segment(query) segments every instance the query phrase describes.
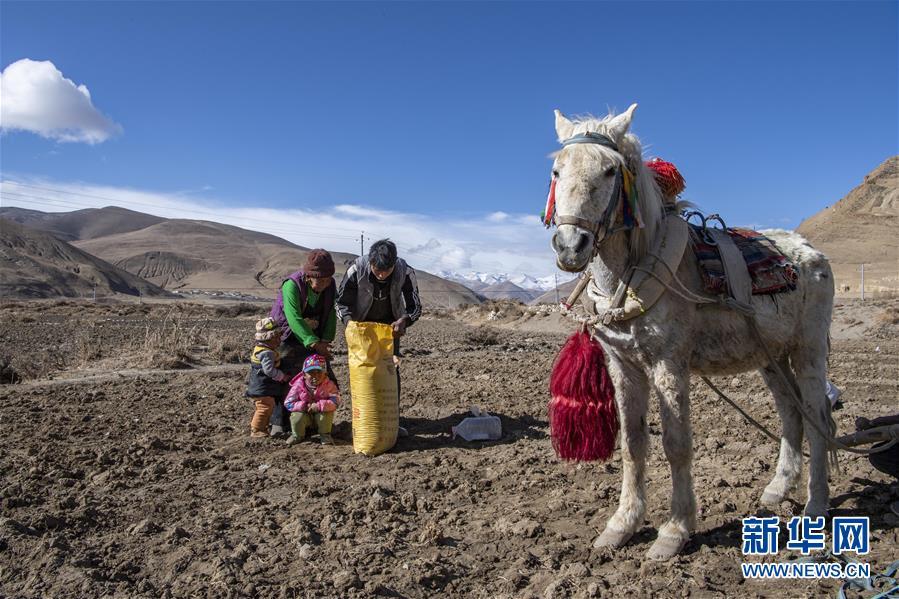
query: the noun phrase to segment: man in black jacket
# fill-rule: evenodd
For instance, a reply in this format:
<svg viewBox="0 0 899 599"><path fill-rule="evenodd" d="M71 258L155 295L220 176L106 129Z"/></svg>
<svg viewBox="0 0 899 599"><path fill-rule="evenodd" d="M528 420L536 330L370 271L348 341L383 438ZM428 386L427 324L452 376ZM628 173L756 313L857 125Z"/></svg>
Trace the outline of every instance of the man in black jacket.
<svg viewBox="0 0 899 599"><path fill-rule="evenodd" d="M417 321L421 314L422 309L415 272L403 259L398 258L395 243L385 239L373 243L367 256L360 256L346 272L339 286L336 301L338 316L345 325L351 320L388 324L392 326L394 334L394 355L398 358L400 354L400 339L405 333L407 328ZM409 433L400 426L400 435L405 436ZM399 367L397 373L399 385Z"/></svg>

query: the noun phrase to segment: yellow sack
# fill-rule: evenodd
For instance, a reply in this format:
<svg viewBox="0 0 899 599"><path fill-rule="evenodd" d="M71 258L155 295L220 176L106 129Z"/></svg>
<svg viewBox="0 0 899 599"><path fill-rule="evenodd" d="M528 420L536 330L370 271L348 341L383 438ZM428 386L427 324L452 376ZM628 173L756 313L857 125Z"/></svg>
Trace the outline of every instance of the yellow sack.
<svg viewBox="0 0 899 599"><path fill-rule="evenodd" d="M352 399L352 423L354 452L372 456L377 455L389 450L395 445L398 431L398 391L396 367L393 361L393 331L391 326L379 323L350 321L346 327L345 336L347 345Z"/></svg>

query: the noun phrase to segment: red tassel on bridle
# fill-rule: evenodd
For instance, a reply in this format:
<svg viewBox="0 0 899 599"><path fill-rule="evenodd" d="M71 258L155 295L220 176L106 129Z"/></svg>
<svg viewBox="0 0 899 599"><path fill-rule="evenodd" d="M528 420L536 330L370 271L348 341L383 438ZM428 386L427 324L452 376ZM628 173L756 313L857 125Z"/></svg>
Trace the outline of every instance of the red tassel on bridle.
<svg viewBox="0 0 899 599"><path fill-rule="evenodd" d="M544 211L541 215L541 219L545 227L548 228L552 226L555 209L555 194L556 178L552 177Z"/></svg>
<svg viewBox="0 0 899 599"><path fill-rule="evenodd" d="M549 415L552 444L558 456L565 460L581 461L608 460L613 453L619 428L619 423L614 397L614 387L605 364L605 356L600 344L584 329L570 336L557 356L550 379L550 391L552 398L549 404Z"/></svg>

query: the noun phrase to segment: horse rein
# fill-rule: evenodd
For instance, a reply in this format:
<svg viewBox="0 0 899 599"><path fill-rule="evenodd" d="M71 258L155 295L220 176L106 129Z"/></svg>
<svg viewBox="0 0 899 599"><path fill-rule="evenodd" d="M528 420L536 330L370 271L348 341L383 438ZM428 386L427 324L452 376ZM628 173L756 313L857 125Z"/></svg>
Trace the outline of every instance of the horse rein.
<svg viewBox="0 0 899 599"><path fill-rule="evenodd" d="M593 257L597 254L601 243L608 234L629 228L624 226L610 231L610 222L614 217L614 213L622 200L623 177L621 171L626 165L616 169L615 184L608 204L601 218L595 222L573 215L560 215L554 212L552 218L552 223L556 225L573 225L592 233L594 237L594 246ZM578 144L591 144L603 146L620 154L618 146L611 138L600 133L592 132L586 132L574 136L561 142L562 147Z"/></svg>

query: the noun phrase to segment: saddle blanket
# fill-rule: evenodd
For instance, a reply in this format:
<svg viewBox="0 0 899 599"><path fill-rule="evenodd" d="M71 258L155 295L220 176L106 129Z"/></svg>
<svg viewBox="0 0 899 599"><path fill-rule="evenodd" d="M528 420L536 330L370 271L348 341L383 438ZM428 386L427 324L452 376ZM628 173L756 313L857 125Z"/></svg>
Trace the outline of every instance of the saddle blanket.
<svg viewBox="0 0 899 599"><path fill-rule="evenodd" d="M742 254L751 278L753 295L763 295L780 293L795 290L798 276L794 266L783 253L779 251L771 240L757 231L739 228L728 228L727 231ZM690 223L690 241L698 261L706 290L713 294L721 294L727 292L727 283L720 255L716 247L706 242L700 226Z"/></svg>

